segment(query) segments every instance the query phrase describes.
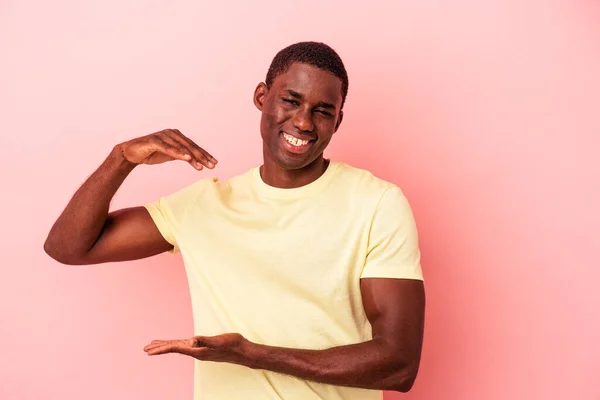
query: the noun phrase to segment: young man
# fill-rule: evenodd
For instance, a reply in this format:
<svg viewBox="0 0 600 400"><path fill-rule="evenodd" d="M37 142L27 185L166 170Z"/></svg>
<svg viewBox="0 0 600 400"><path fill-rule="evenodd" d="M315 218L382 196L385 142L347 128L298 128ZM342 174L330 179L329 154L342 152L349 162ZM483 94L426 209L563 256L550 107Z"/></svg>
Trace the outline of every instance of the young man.
<svg viewBox="0 0 600 400"><path fill-rule="evenodd" d="M416 228L409 204L398 187L344 163L325 159L322 154L341 123L349 81L343 64L336 52L323 43L303 42L285 48L275 56L264 83L257 85L253 101L262 114L260 127L263 143L264 164L225 182L206 178L146 206L108 212L111 198L135 166L181 159L197 169L214 168L217 160L176 129L169 129L119 144L76 193L51 230L44 247L49 256L64 264L91 264L139 259L165 252L181 252L190 283L196 337L184 340L154 341L144 349L150 355L178 352L195 358L195 399L381 399L383 390L408 391L413 384L420 363L425 301Z"/></svg>

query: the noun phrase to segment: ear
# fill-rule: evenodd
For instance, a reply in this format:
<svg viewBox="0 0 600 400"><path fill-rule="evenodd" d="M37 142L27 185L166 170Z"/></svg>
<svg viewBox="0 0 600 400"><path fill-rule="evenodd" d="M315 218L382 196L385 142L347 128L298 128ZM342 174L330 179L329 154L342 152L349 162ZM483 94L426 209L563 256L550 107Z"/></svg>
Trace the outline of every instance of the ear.
<svg viewBox="0 0 600 400"><path fill-rule="evenodd" d="M338 129L341 124L343 117L343 112L344 111L340 110L337 122L335 127L334 132L337 132Z"/></svg>
<svg viewBox="0 0 600 400"><path fill-rule="evenodd" d="M258 110L262 111L266 97L268 93L268 89L265 83L261 81L257 86L255 90L253 99L254 103Z"/></svg>

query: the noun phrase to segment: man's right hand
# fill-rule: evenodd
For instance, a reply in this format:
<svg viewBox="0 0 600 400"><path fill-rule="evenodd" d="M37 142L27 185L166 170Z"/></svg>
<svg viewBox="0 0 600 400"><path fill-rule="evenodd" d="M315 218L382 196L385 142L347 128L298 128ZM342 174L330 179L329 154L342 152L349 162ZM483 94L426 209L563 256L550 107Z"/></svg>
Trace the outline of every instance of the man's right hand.
<svg viewBox="0 0 600 400"><path fill-rule="evenodd" d="M215 167L217 160L211 155L176 129L167 129L125 142L118 145L125 160L130 163L137 165L142 164L158 164L174 160L181 160L187 162L193 167L198 170L202 170L204 166L211 169Z"/></svg>
<svg viewBox="0 0 600 400"><path fill-rule="evenodd" d="M44 245L45 251L53 258L61 263L74 265L121 261L139 259L161 253L173 248L162 236L145 207L135 207L118 210L108 213L110 202L117 190L134 167L140 164L158 164L174 160L183 160L198 170L215 167L217 160L176 129L167 129L152 134L127 141L116 145L102 165L89 177L75 194L52 228Z"/></svg>

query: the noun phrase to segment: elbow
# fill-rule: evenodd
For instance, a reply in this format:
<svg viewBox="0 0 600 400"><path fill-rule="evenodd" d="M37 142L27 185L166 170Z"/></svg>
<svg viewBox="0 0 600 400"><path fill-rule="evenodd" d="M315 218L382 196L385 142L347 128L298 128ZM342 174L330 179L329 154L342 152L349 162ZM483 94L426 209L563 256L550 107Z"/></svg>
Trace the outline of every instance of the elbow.
<svg viewBox="0 0 600 400"><path fill-rule="evenodd" d="M55 260L60 262L59 258L61 258L59 253L56 249L54 245L53 247L49 236L44 243L43 248L44 252L50 257Z"/></svg>
<svg viewBox="0 0 600 400"><path fill-rule="evenodd" d="M405 377L394 385L394 386L389 389L390 390L405 393L409 392L412 388L414 384L416 378L416 374L415 376L409 377Z"/></svg>
<svg viewBox="0 0 600 400"><path fill-rule="evenodd" d="M385 390L400 392L405 393L409 392L412 388L415 382L417 375L418 370L418 366L412 367L406 367L399 369L390 377L386 381L382 389Z"/></svg>
<svg viewBox="0 0 600 400"><path fill-rule="evenodd" d="M60 251L60 250L57 246L53 245L49 237L45 242L43 248L45 253L50 257L56 261L62 264L67 265L78 265L83 264L78 258L70 256Z"/></svg>

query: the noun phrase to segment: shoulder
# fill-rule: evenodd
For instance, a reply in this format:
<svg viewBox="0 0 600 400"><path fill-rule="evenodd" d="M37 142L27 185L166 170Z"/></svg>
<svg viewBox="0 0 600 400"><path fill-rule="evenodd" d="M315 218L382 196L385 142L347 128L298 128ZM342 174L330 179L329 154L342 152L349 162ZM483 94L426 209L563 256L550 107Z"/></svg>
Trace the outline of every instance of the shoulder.
<svg viewBox="0 0 600 400"><path fill-rule="evenodd" d="M338 170L336 174L336 180L338 184L356 195L371 197L379 200L385 193L386 196L395 196L402 195L401 189L395 184L379 177L370 171L365 169L359 168L343 162L336 161Z"/></svg>
<svg viewBox="0 0 600 400"><path fill-rule="evenodd" d="M195 181L182 187L171 195L175 195L181 198L189 198L191 199L196 197L208 189L215 186L218 182L218 178L214 177L204 178Z"/></svg>
<svg viewBox="0 0 600 400"><path fill-rule="evenodd" d="M186 209L189 205L194 203L202 194L207 192L212 185L216 182L213 178L203 178L184 185L177 189L165 195L160 196L154 203L160 207L166 207L173 209L181 210Z"/></svg>
<svg viewBox="0 0 600 400"><path fill-rule="evenodd" d="M251 178L252 169L243 173L224 179L222 179L216 175L198 180L181 189L180 191L184 192L188 195L193 197L207 193L214 193L230 189L231 187L242 186L246 185L250 182Z"/></svg>
<svg viewBox="0 0 600 400"><path fill-rule="evenodd" d="M252 183L253 176L258 167L253 167L243 172L233 176L225 180L220 180L215 177L215 181L218 186L237 187L251 185Z"/></svg>

